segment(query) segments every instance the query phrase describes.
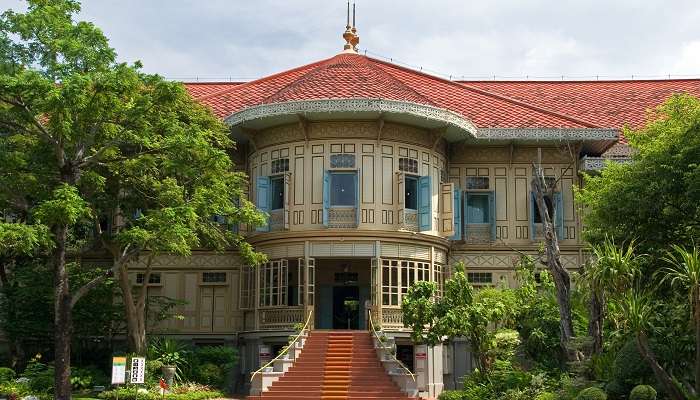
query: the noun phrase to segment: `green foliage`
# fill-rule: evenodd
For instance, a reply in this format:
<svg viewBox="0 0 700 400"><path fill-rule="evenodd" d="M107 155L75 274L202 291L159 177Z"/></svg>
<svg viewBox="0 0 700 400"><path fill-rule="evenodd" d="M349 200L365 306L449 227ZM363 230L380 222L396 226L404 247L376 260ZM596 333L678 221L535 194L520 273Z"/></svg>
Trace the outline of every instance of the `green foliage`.
<svg viewBox="0 0 700 400"><path fill-rule="evenodd" d="M651 369L639 353L635 340L628 340L618 352L614 360L613 369L613 375L609 378L620 383L624 389L625 394L635 385L646 382L654 378Z"/></svg>
<svg viewBox="0 0 700 400"><path fill-rule="evenodd" d="M137 387L133 386L129 386L103 392L98 395L99 399L110 400L161 400L161 395L155 387L151 390L144 392L137 392ZM204 400L224 397L223 393L198 385L184 385L185 390L178 390L177 386L173 388L172 393L166 394L164 397L165 400Z"/></svg>
<svg viewBox="0 0 700 400"><path fill-rule="evenodd" d="M0 384L11 381L15 379L16 375L15 371L10 368L0 367Z"/></svg>
<svg viewBox="0 0 700 400"><path fill-rule="evenodd" d="M89 367L83 368L73 367L71 370L71 385L74 390L84 390L91 389L97 385L106 385L110 382L104 372L95 367Z"/></svg>
<svg viewBox="0 0 700 400"><path fill-rule="evenodd" d="M557 400L557 396L554 393L550 392L540 392L535 398L535 400Z"/></svg>
<svg viewBox="0 0 700 400"><path fill-rule="evenodd" d="M0 394L6 395L9 397L22 398L32 393L32 391L28 383L12 381L7 381L9 382L0 383Z"/></svg>
<svg viewBox="0 0 700 400"><path fill-rule="evenodd" d="M148 357L149 359L161 362L164 366L175 366L177 370L176 378L181 379L183 370L190 367L189 358L192 352L190 346L185 342L169 338L154 338L150 343L148 350Z"/></svg>
<svg viewBox="0 0 700 400"><path fill-rule="evenodd" d="M438 400L464 400L468 398L463 391L444 391L438 396Z"/></svg>
<svg viewBox="0 0 700 400"><path fill-rule="evenodd" d="M29 380L28 385L32 393L37 394L45 393L43 394L52 393L54 386L54 376L55 372L53 367L40 362L41 356L37 355L30 361L22 375L23 378L27 378Z"/></svg>
<svg viewBox="0 0 700 400"><path fill-rule="evenodd" d="M576 398L576 400L607 400L607 394L601 389L597 387L590 387L581 391Z"/></svg>
<svg viewBox="0 0 700 400"><path fill-rule="evenodd" d="M44 354L53 352L54 313L53 300L53 279L48 266L41 259L34 261L24 259L14 266L7 285L0 286L0 328L13 342L24 347L33 354L37 352ZM73 311L74 331L77 337L89 337L100 336L120 326L114 322L122 320L121 306L114 301L115 282L109 278L86 295L85 300L77 303ZM70 278L75 284L83 284L98 275L99 271L89 265L71 264L67 266Z"/></svg>
<svg viewBox="0 0 700 400"><path fill-rule="evenodd" d="M201 384L209 385L218 388L224 388L236 364L238 358L238 354L235 348L228 346L202 346L195 349L194 357L196 366L193 369L191 379Z"/></svg>
<svg viewBox="0 0 700 400"><path fill-rule="evenodd" d="M225 383L226 376L224 374L224 370L219 366L215 364L211 363L205 363L199 365L195 367L193 376L195 380L199 383L216 387L222 387Z"/></svg>
<svg viewBox="0 0 700 400"><path fill-rule="evenodd" d="M657 394L656 390L652 387L648 385L636 385L632 390L629 396L629 400L656 400Z"/></svg>
<svg viewBox="0 0 700 400"><path fill-rule="evenodd" d="M645 238L639 244L643 253L658 254L671 244L690 245L693 237L700 237L700 215L698 209L700 202L700 124L700 100L688 95L674 95L652 113L646 126L638 131L625 130L625 134L634 150L632 163L623 164L609 163L598 176L586 176L583 188L577 191L577 200L586 207L587 212L583 214L585 230L583 235L591 242L600 244L607 235L619 243L628 242L635 238Z"/></svg>

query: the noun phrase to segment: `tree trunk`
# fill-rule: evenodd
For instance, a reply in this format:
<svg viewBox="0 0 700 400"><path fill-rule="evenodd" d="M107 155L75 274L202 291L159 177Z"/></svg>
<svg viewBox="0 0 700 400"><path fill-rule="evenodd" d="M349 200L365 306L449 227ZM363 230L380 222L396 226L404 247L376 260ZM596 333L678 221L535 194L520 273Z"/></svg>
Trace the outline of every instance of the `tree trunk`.
<svg viewBox="0 0 700 400"><path fill-rule="evenodd" d="M54 322L55 358L54 399L59 400L71 400L70 368L72 323L72 315L71 298L68 275L66 264L66 247L68 227L64 224L54 227L54 234L56 242L56 248L54 252Z"/></svg>
<svg viewBox="0 0 700 400"><path fill-rule="evenodd" d="M129 280L128 275L128 269L123 262L119 268L119 282L123 297L123 301L125 309L125 314L127 325L127 343L130 352L140 355L144 355L146 351L145 302L135 301L132 288L132 284ZM149 274L145 274L142 289L143 291L147 290L147 285Z"/></svg>
<svg viewBox="0 0 700 400"><path fill-rule="evenodd" d="M598 354L602 351L603 337L604 305L604 300L602 294L596 289L592 287L589 307L590 317L588 327L588 333L592 340L592 354Z"/></svg>
<svg viewBox="0 0 700 400"><path fill-rule="evenodd" d="M637 332L636 339L638 350L651 368L657 380L663 387L669 397L673 400L684 400L685 398L671 377L658 362L655 355L648 342L648 338L644 332Z"/></svg>
<svg viewBox="0 0 700 400"><path fill-rule="evenodd" d="M546 264L553 277L560 317L560 345L568 361L576 361L577 357L576 352L568 346L573 335L573 325L571 313L570 294L570 277L567 271L562 264L557 235L552 222L553 218L549 214L544 198L546 189L546 185L542 169L539 165L533 165L536 174L531 183L531 189L535 195L543 227L545 242L545 250Z"/></svg>

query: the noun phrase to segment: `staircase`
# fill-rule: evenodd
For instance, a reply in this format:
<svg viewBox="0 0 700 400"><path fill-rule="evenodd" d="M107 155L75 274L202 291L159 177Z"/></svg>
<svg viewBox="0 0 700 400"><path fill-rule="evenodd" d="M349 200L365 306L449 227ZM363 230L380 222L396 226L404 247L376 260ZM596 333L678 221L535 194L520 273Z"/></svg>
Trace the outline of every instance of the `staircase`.
<svg viewBox="0 0 700 400"><path fill-rule="evenodd" d="M401 391L387 374L377 357L369 331L323 331L315 330L310 333L299 358L289 370L265 392L260 396L249 396L249 400L283 399L328 400L350 399L354 400L389 399L406 400L411 398Z"/></svg>

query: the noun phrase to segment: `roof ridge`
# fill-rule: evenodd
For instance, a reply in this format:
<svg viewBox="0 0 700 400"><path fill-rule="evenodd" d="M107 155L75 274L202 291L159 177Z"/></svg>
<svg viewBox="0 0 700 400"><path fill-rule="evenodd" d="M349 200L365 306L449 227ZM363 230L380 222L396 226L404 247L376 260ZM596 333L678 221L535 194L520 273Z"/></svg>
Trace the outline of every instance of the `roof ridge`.
<svg viewBox="0 0 700 400"><path fill-rule="evenodd" d="M438 80L451 85L472 91L477 93L508 102L533 110L561 118L593 128L602 128L604 127L564 114L558 113L554 111L539 107L530 105L512 98L481 89L476 88L457 81L453 81L419 71L382 60L376 59L371 57L365 56L369 59L404 71L418 74L429 78Z"/></svg>
<svg viewBox="0 0 700 400"><path fill-rule="evenodd" d="M308 68L312 67L317 66L333 58L334 57L329 58L310 63L291 69L278 72L261 78L243 83L230 88L225 89L217 92L212 93L208 95L196 98L199 100L207 100L216 96L229 93L235 90L272 79L282 75L299 71Z"/></svg>
<svg viewBox="0 0 700 400"><path fill-rule="evenodd" d="M350 53L341 53L323 61L296 78L291 82L278 90L274 93L264 98L263 102L268 103L274 103L277 98L285 96L284 94L299 87L307 82L311 82L330 68L339 63L347 64L356 69L366 69L370 74L374 74L376 78L381 80L386 79L392 84L404 91L409 92L426 104L437 106L431 99L420 93L396 77L384 70L367 61L367 57L358 54ZM352 57L360 57L355 59Z"/></svg>
<svg viewBox="0 0 700 400"><path fill-rule="evenodd" d="M470 83L540 83L563 84L582 83L597 83L601 84L608 83L625 83L648 82L675 82L696 81L700 83L700 78L675 78L673 79L618 79L592 80L588 79L584 80L537 80L533 79L529 80L522 80L518 79L514 80L456 80L455 82L467 84Z"/></svg>

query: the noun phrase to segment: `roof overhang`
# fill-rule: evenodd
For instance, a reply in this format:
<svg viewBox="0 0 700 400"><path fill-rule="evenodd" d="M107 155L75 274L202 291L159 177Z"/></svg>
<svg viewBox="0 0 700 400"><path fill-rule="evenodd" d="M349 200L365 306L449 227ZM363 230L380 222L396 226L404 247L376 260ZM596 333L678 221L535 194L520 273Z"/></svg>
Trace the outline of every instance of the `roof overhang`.
<svg viewBox="0 0 700 400"><path fill-rule="evenodd" d="M371 120L382 118L386 121L400 123L428 129L442 129L444 138L449 142L466 142L482 144L516 143L521 144L551 144L570 142L579 142L583 144L582 151L586 154L600 154L618 141L619 133L618 129L586 128L478 128L469 120L459 114L449 110L419 103L373 98L333 98L325 99L292 101L257 105L240 110L225 118L224 122L231 127L235 139L245 143L249 138L243 133L243 129L260 130L286 124L298 123L300 116L310 121L353 120Z"/></svg>
<svg viewBox="0 0 700 400"><path fill-rule="evenodd" d="M600 154L619 141L619 130L615 129L599 128L479 128L476 137L471 142L482 144L515 143L529 145L546 144L550 145L560 143L582 143L582 147L581 151L585 154Z"/></svg>
<svg viewBox="0 0 700 400"><path fill-rule="evenodd" d="M364 98L351 98L349 99L325 99L294 101L266 104L249 107L234 113L224 119L225 123L232 127L235 135L240 128L245 128L259 130L274 126L297 122L300 115L311 121L338 120L371 120L381 118L387 121L412 125L428 129L444 129L444 136L447 141L454 142L475 138L478 129L471 121L452 111L432 106L409 102L384 99Z"/></svg>

